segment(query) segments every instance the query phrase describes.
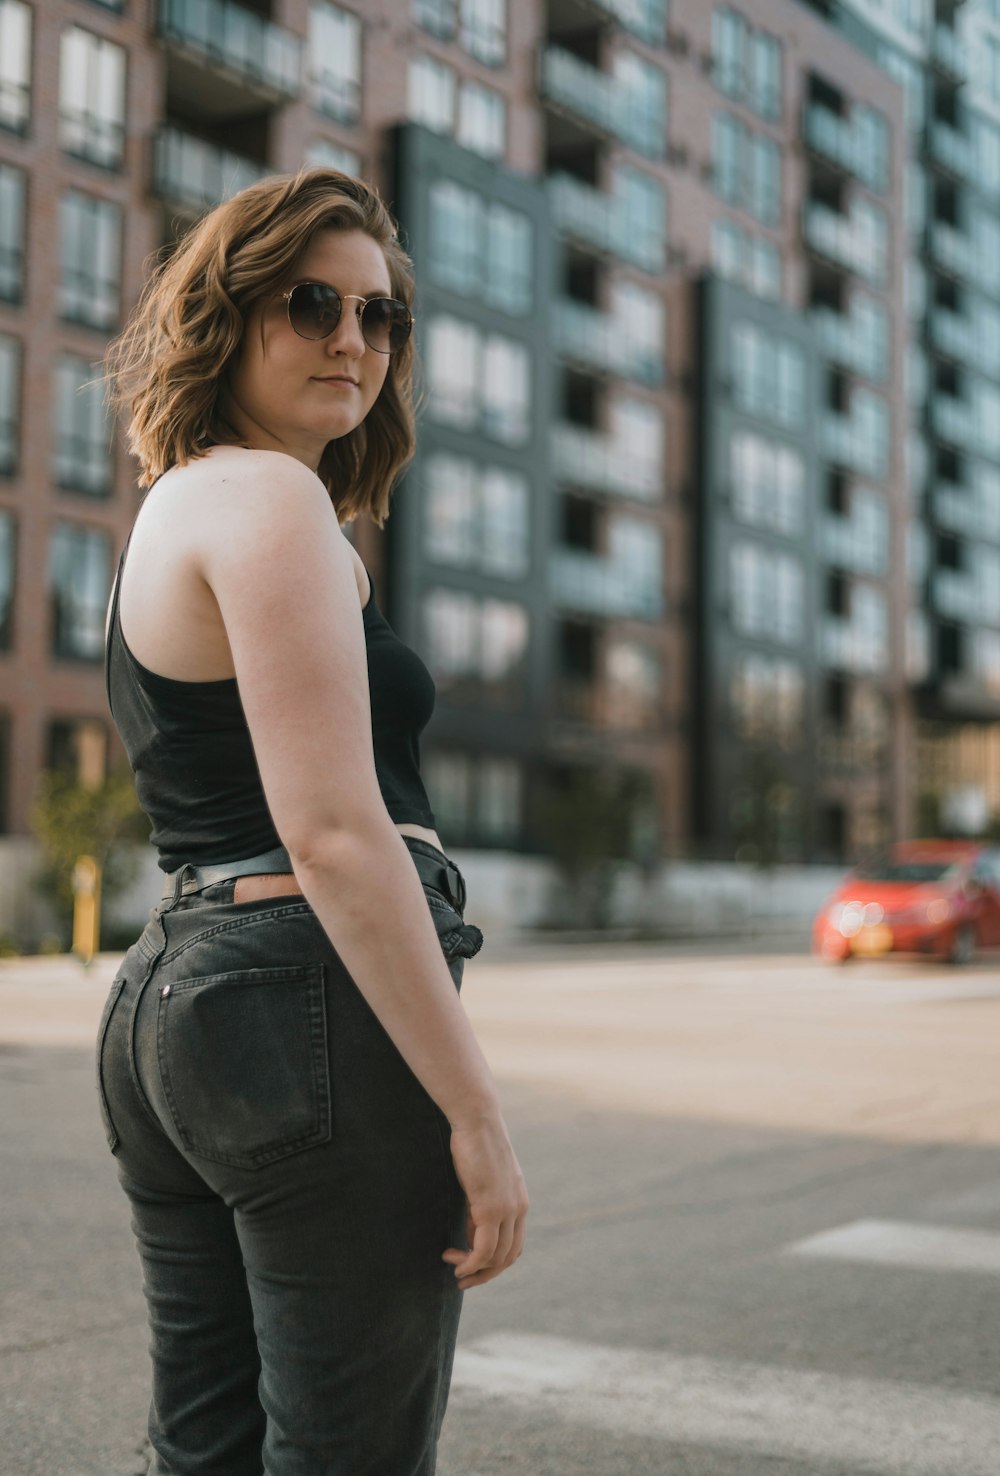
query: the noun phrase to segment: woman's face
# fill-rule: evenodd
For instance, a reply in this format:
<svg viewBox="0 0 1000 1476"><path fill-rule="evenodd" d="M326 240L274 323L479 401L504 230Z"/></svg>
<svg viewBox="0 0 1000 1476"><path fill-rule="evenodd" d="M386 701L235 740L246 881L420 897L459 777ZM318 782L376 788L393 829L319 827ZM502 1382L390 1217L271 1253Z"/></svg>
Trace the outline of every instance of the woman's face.
<svg viewBox="0 0 1000 1476"><path fill-rule="evenodd" d="M316 472L326 443L350 432L364 420L381 390L389 370L389 355L372 349L362 336L357 297L393 296L388 269L381 247L363 231L325 228L317 232L285 284L286 291L302 280L333 285L344 300L338 327L326 338L313 340L300 337L289 324L286 301L279 298L254 310L247 322L240 354L228 372L219 407L229 423L247 446L290 453ZM346 376L352 383L323 383L332 376Z"/></svg>

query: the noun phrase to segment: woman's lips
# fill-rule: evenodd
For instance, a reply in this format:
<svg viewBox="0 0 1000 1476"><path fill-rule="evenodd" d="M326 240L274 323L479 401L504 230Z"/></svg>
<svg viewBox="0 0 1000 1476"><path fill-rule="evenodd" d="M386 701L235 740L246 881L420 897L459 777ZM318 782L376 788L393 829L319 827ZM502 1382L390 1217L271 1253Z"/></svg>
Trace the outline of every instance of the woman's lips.
<svg viewBox="0 0 1000 1476"><path fill-rule="evenodd" d="M332 387L358 387L357 382L345 377L334 377L326 378L316 377L316 381Z"/></svg>

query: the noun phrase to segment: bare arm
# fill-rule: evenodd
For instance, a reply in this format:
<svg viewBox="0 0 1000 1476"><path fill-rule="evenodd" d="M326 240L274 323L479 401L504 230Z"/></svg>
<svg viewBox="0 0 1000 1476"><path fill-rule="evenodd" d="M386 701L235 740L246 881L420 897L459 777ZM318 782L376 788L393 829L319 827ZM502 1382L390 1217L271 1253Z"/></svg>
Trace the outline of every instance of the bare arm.
<svg viewBox="0 0 1000 1476"><path fill-rule="evenodd" d="M500 1114L495 1085L452 982L412 859L382 800L375 772L364 631L351 554L325 489L314 475L290 457L263 451L245 462L239 478L221 479L197 549L199 570L215 596L226 628L240 692L271 814L308 900L355 982L408 1065L451 1123L453 1156L470 1204L474 1241L471 1252L447 1251L463 1286L490 1279L520 1254L527 1201L523 1180ZM391 901L393 927L386 927L387 901Z"/></svg>

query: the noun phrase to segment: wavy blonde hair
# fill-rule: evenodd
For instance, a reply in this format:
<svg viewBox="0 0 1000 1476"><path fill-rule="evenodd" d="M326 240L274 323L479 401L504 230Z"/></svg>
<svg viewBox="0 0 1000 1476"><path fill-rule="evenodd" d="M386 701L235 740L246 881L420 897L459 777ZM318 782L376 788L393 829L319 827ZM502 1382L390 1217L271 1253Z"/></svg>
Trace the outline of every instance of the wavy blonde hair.
<svg viewBox="0 0 1000 1476"><path fill-rule="evenodd" d="M222 414L218 399L228 364L239 351L251 311L279 292L316 231L325 228L365 231L382 249L389 272L392 295L412 307L415 289L413 263L399 242L396 225L377 191L369 183L329 167L303 167L293 175L273 175L242 190L193 225L168 258L155 265L123 330L110 344L103 363L110 405L128 415L127 445L140 462L139 486L148 487L168 469L196 458L231 431ZM403 349L391 355L386 380L366 419L351 432L327 442L317 470L343 523L363 513L381 528L388 514L391 490L415 454L415 351L412 336Z"/></svg>

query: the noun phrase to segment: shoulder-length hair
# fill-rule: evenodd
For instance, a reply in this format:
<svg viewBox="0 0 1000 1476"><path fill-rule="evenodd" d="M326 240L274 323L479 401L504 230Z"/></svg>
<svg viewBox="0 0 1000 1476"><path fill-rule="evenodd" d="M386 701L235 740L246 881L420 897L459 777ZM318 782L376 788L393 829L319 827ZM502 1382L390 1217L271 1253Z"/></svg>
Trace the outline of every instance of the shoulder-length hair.
<svg viewBox="0 0 1000 1476"><path fill-rule="evenodd" d="M399 242L396 225L377 191L366 182L330 167L303 167L293 175L272 175L244 189L200 219L167 259L156 264L122 332L112 342L103 361L110 405L128 414L127 445L140 462L139 486L147 488L168 469L201 456L212 445L233 435L218 401L227 366L239 350L251 311L279 292L316 231L327 228L364 231L381 246L388 268L392 294L412 308L415 288L412 261ZM380 528L386 520L393 485L415 455L415 350L412 338L390 357L387 379L367 416L354 430L327 443L317 470L343 523L365 513Z"/></svg>

